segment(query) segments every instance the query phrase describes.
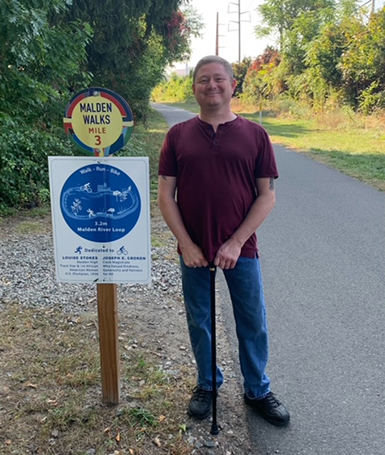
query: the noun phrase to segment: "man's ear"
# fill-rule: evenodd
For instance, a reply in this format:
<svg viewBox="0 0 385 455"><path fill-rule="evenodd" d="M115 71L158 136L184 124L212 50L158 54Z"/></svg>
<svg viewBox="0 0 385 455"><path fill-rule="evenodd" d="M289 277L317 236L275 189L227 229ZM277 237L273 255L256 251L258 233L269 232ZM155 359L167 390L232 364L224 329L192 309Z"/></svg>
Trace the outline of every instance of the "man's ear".
<svg viewBox="0 0 385 455"><path fill-rule="evenodd" d="M234 78L232 82L232 94L234 95L235 90L237 85L237 80Z"/></svg>

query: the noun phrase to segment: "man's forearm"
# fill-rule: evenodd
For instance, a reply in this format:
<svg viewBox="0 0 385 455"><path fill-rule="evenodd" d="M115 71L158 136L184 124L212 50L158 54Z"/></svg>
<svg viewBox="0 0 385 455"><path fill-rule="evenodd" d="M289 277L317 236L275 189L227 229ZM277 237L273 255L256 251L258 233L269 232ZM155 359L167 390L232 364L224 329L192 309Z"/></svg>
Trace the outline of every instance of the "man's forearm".
<svg viewBox="0 0 385 455"><path fill-rule="evenodd" d="M275 197L273 192L270 194L263 194L257 197L250 209L245 219L236 231L235 231L230 240L235 242L241 248L244 244L250 237L261 225L268 216L274 207L275 203Z"/></svg>
<svg viewBox="0 0 385 455"><path fill-rule="evenodd" d="M178 206L175 200L170 198L159 198L158 204L161 211L163 217L166 223L176 238L179 244L182 249L192 243L192 241L186 229Z"/></svg>
<svg viewBox="0 0 385 455"><path fill-rule="evenodd" d="M274 191L270 194L263 194L258 196L251 207L245 219L239 227L234 233L219 249L216 255L214 262L215 265L223 269L229 269L234 268L240 256L242 247L252 234L256 231L266 218L274 206L275 202Z"/></svg>
<svg viewBox="0 0 385 455"><path fill-rule="evenodd" d="M183 258L184 262L187 267L206 267L208 263L201 248L192 241L191 238L186 229L178 206L174 199L168 197L164 198L159 198L159 206L166 223L177 239Z"/></svg>

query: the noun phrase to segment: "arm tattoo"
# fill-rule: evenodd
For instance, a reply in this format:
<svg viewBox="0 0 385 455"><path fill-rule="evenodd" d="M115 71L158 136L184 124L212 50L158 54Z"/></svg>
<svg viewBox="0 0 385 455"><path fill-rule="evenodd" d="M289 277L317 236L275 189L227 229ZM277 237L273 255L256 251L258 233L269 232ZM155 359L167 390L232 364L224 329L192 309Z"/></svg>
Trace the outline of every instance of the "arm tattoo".
<svg viewBox="0 0 385 455"><path fill-rule="evenodd" d="M167 180L167 176L163 175L161 176L163 180Z"/></svg>
<svg viewBox="0 0 385 455"><path fill-rule="evenodd" d="M274 180L275 180L274 178L270 178L269 183L269 189L273 191L274 189Z"/></svg>

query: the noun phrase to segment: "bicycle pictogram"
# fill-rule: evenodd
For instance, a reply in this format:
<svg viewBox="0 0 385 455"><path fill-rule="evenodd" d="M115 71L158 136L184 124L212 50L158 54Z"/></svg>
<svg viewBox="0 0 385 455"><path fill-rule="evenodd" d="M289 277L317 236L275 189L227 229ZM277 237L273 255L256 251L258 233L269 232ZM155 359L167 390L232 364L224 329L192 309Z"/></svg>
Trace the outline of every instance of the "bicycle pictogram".
<svg viewBox="0 0 385 455"><path fill-rule="evenodd" d="M127 255L128 253L128 252L123 245L117 252L118 255Z"/></svg>

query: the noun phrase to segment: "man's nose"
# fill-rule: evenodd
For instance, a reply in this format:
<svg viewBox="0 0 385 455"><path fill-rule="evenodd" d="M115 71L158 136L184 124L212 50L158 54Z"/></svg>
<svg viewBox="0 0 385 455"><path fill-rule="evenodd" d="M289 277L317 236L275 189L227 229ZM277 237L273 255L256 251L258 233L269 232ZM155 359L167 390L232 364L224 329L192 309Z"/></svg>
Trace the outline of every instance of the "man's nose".
<svg viewBox="0 0 385 455"><path fill-rule="evenodd" d="M210 89L214 88L218 87L217 86L216 82L214 78L213 78L209 80L208 88Z"/></svg>

